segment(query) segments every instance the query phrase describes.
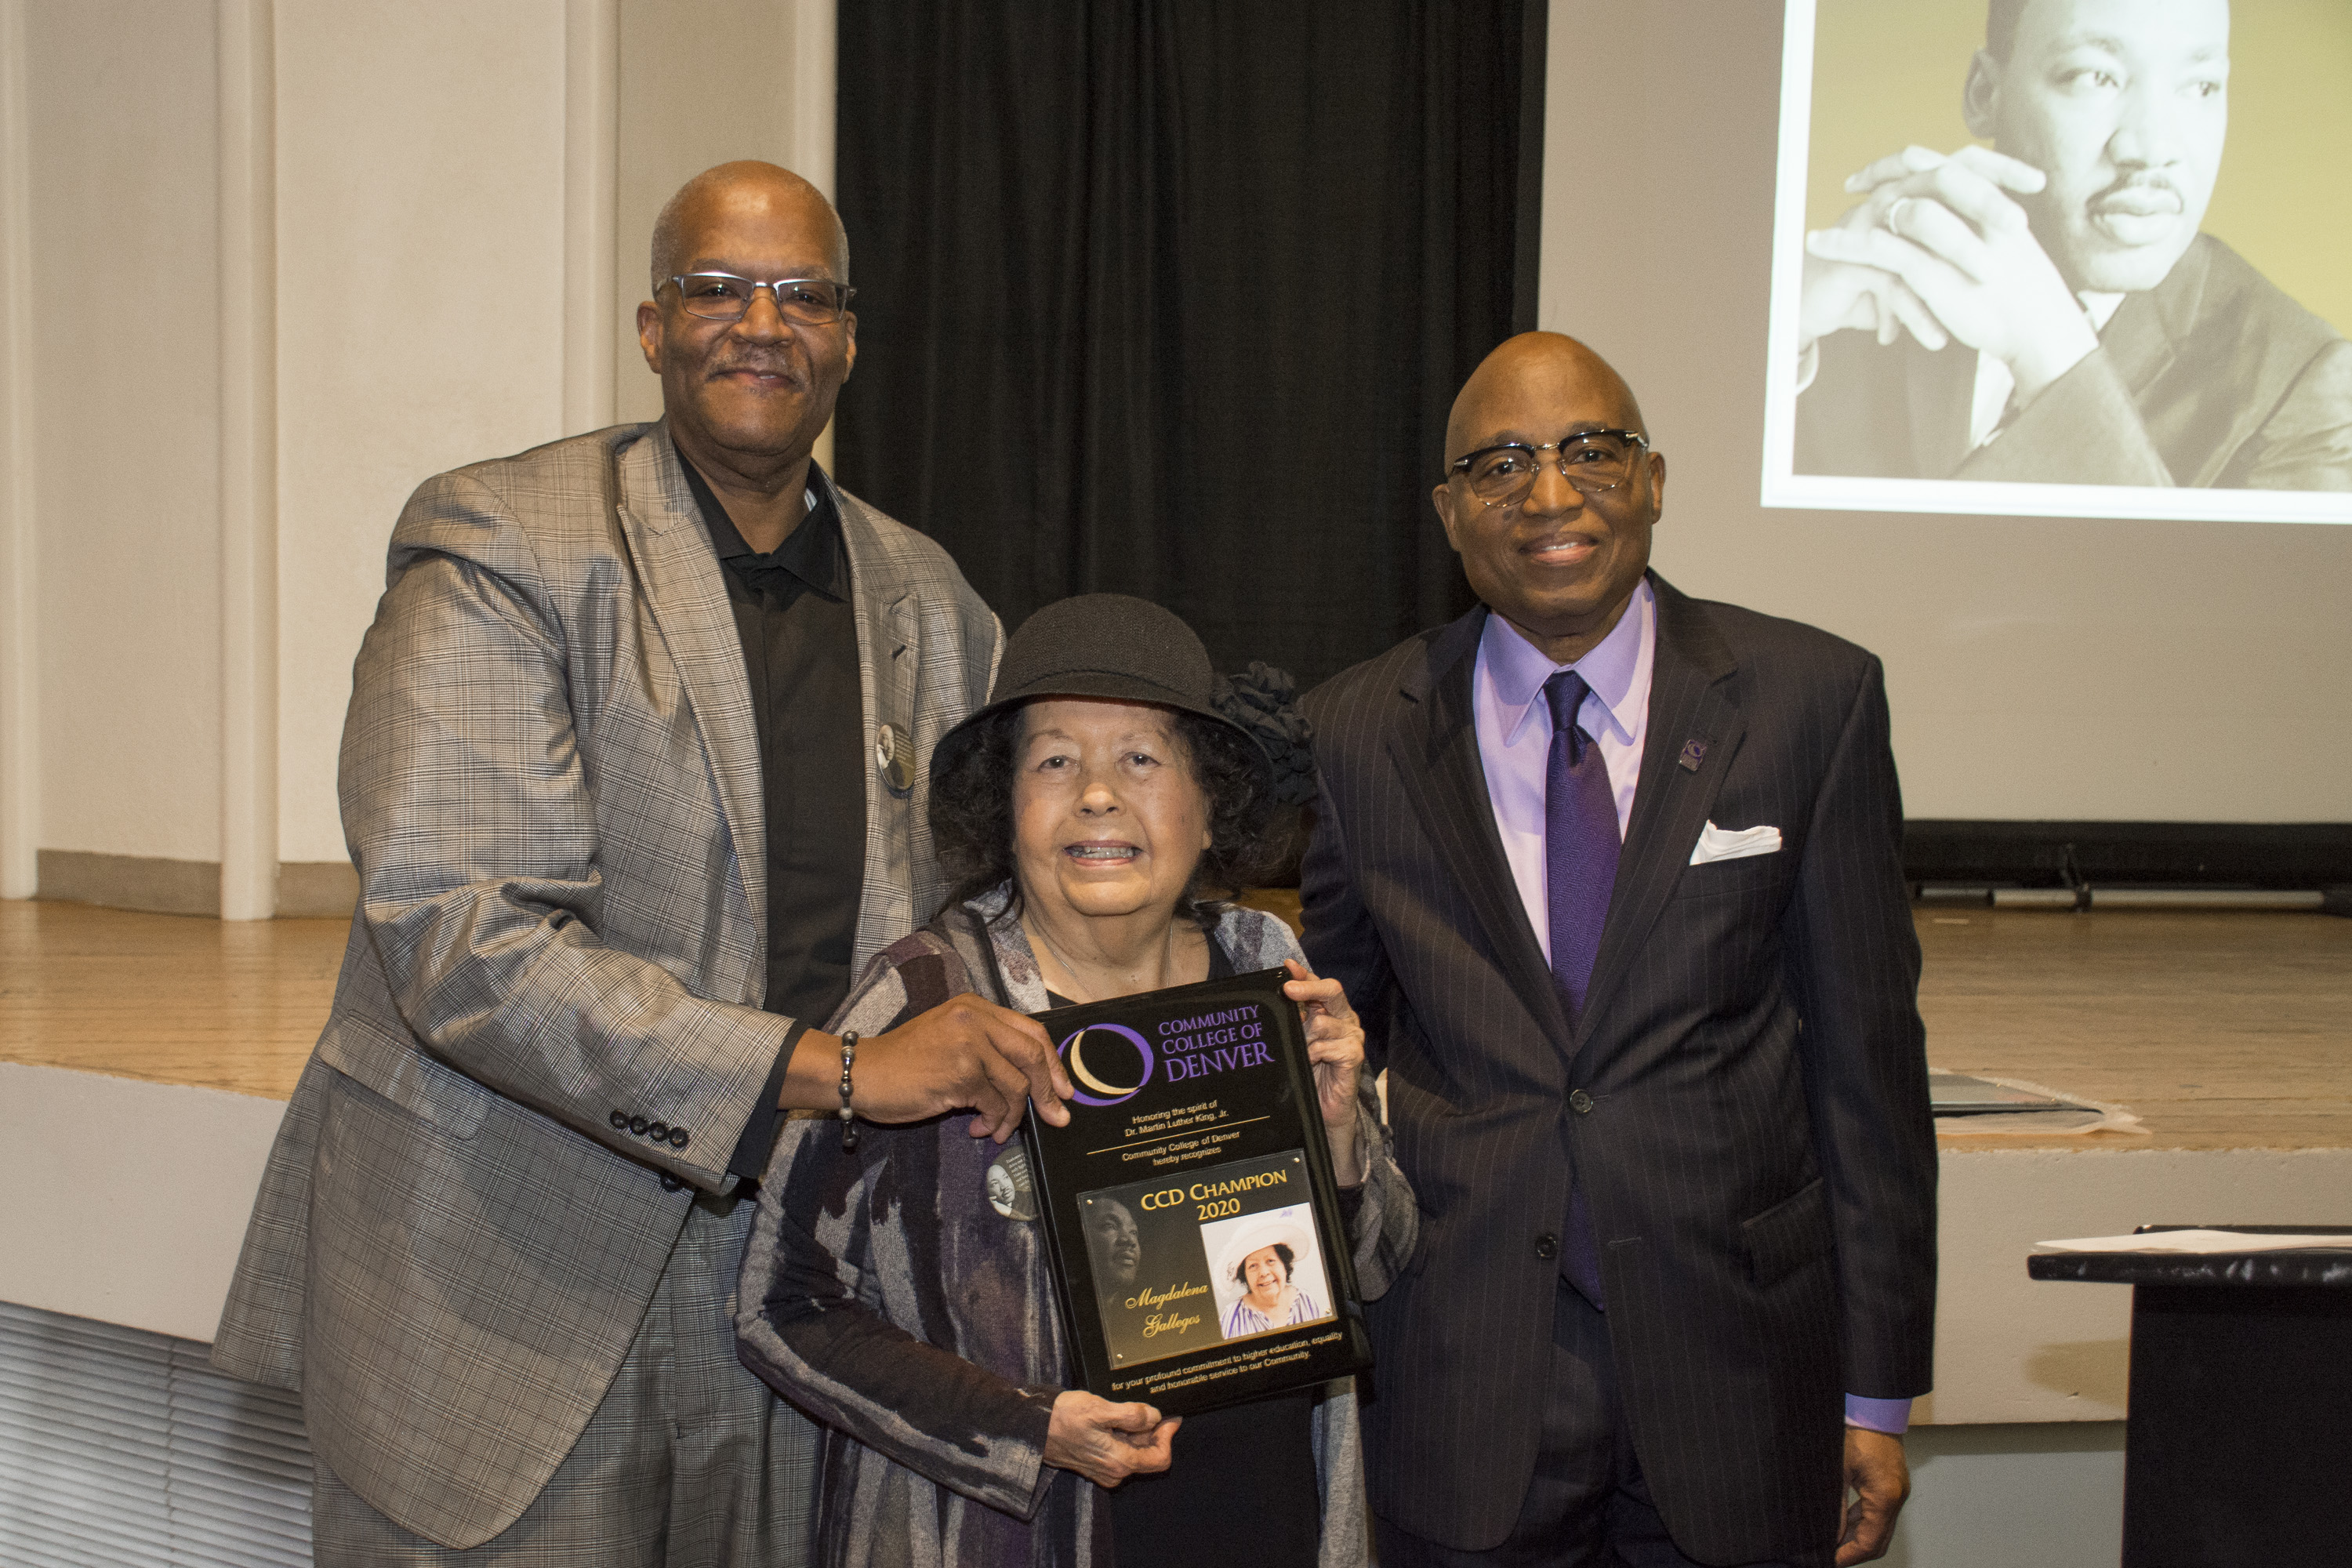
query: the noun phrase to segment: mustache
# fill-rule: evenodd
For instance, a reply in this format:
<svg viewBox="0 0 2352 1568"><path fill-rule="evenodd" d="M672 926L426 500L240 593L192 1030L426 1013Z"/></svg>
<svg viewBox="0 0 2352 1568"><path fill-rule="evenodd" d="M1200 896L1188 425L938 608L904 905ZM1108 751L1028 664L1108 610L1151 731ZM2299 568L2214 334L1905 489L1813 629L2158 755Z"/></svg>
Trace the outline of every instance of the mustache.
<svg viewBox="0 0 2352 1568"><path fill-rule="evenodd" d="M791 355L778 353L739 350L718 357L708 365L706 374L714 376L740 372L780 376L795 381L801 378Z"/></svg>
<svg viewBox="0 0 2352 1568"><path fill-rule="evenodd" d="M2176 204L2185 211L2187 198L2177 184L2159 170L2135 170L2121 176L2090 197L2090 205L2095 207L2126 193L2161 193L2171 197Z"/></svg>

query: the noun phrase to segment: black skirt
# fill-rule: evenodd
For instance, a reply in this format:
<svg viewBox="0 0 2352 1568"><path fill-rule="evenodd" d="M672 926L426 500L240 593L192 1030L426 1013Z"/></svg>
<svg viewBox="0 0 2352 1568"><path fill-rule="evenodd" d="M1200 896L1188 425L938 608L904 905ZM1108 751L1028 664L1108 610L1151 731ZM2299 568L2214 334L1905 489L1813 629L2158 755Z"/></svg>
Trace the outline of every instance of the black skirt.
<svg viewBox="0 0 2352 1568"><path fill-rule="evenodd" d="M1228 1568L1244 1560L1255 1568L1315 1568L1320 1531L1320 1499L1312 1446L1313 1393L1300 1391L1187 1416L1174 1438L1172 1464L1166 1473L1131 1479L1108 1494L1117 1568Z"/></svg>

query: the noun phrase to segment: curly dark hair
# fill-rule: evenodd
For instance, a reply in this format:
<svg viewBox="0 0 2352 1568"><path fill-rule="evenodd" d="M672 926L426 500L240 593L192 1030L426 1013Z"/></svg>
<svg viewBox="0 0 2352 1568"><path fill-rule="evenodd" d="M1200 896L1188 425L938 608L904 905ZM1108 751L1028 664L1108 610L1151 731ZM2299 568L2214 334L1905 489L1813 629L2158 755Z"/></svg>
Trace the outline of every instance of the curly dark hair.
<svg viewBox="0 0 2352 1568"><path fill-rule="evenodd" d="M1171 714L1185 765L1205 796L1210 840L1179 902L1179 914L1212 930L1230 896L1260 884L1275 869L1286 847L1286 834L1274 831L1276 803L1266 784L1266 763L1253 742L1227 724L1177 710ZM998 920L1017 917L1022 900L1014 871L1013 781L1024 703L979 720L972 741L931 779L928 816L935 847L951 885L943 907L951 908L1013 881L1013 895Z"/></svg>
<svg viewBox="0 0 2352 1568"><path fill-rule="evenodd" d="M1296 1258L1293 1250L1286 1243L1277 1242L1273 1245L1273 1249L1278 1256L1283 1265L1286 1283L1294 1278ZM1250 1287L1246 1256L1234 1268L1234 1279L1246 1291Z"/></svg>

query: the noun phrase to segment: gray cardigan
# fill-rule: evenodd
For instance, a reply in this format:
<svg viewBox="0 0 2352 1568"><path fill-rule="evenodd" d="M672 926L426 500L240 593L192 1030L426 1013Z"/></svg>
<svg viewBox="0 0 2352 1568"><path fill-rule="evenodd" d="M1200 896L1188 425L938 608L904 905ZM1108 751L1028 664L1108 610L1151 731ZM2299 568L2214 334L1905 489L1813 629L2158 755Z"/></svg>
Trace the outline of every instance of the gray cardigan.
<svg viewBox="0 0 2352 1568"><path fill-rule="evenodd" d="M816 1562L837 1568L1097 1568L1110 1561L1109 1520L1095 1484L1043 1462L1051 1407L1066 1379L1066 1352L1038 1226L1000 1216L983 1189L997 1146L966 1132L967 1117L951 1116L907 1127L866 1127L855 1154L844 1154L834 1119L796 1118L780 1136L765 1176L738 1295L739 1351L749 1367L825 1426ZM1045 988L1018 921L982 933L1003 892L954 910L877 955L835 1020L835 1028L877 1034L965 989L1027 1013L1046 1008ZM1353 1218L1355 1271L1366 1299L1380 1296L1412 1254L1419 1218L1368 1076L1359 1102L1360 1136L1369 1172ZM1316 1403L1314 1433L1324 1507L1318 1568L1360 1568L1370 1557L1353 1380L1328 1384ZM1270 968L1300 951L1283 922L1252 910L1225 911L1214 934L1237 971Z"/></svg>

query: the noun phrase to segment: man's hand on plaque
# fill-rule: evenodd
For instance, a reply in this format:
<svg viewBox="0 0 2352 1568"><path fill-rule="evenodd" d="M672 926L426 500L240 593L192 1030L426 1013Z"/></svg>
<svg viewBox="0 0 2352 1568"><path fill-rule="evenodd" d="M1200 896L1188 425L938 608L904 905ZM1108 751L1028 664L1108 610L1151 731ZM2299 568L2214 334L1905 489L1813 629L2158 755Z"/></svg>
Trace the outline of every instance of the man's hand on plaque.
<svg viewBox="0 0 2352 1568"><path fill-rule="evenodd" d="M1285 984L1285 994L1300 1006L1316 1085L1319 1110L1334 1164L1334 1178L1342 1187L1354 1187L1365 1178L1357 1144L1357 1102L1365 1055L1365 1034L1338 979L1317 978L1308 964L1294 958L1285 964L1293 978Z"/></svg>
<svg viewBox="0 0 2352 1568"><path fill-rule="evenodd" d="M1161 1418L1157 1409L1141 1403L1113 1404L1086 1391L1069 1390L1058 1394L1052 1408L1044 1457L1045 1464L1077 1472L1100 1486L1114 1489L1132 1475L1163 1472L1171 1465L1172 1437L1181 1418Z"/></svg>
<svg viewBox="0 0 2352 1568"><path fill-rule="evenodd" d="M975 1112L969 1131L1004 1142L1020 1125L1025 1104L1034 1098L1042 1119L1055 1126L1066 1124L1069 1114L1062 1102L1075 1090L1043 1027L1031 1018L967 993L939 1005L896 1028L859 1042L855 1058L853 1106L858 1115L877 1122L910 1122L960 1109ZM814 1048L818 1068L830 1070L839 1062L840 1046L837 1037L811 1029L795 1053L795 1064Z"/></svg>

